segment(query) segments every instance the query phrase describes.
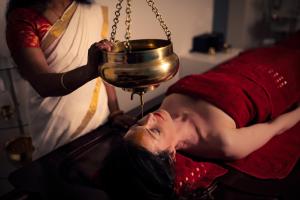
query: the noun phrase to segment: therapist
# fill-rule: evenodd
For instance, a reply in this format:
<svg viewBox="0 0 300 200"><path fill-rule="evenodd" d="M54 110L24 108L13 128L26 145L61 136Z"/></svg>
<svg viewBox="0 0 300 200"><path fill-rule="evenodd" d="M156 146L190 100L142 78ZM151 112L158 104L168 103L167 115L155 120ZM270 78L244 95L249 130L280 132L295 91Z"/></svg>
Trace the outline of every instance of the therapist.
<svg viewBox="0 0 300 200"><path fill-rule="evenodd" d="M19 0L10 0L8 4L6 34L7 42L11 55L24 82L22 90L25 94L25 98L19 101L25 101L28 114L29 129L35 149L33 159L38 158L55 149L95 129L110 119L114 125L129 126L134 122L134 118L124 115L119 107L115 89L101 80L98 76L98 66L104 64L101 55L104 51L110 51L112 47L111 43L104 39L108 31L108 8L87 0L33 0L29 1Z"/></svg>

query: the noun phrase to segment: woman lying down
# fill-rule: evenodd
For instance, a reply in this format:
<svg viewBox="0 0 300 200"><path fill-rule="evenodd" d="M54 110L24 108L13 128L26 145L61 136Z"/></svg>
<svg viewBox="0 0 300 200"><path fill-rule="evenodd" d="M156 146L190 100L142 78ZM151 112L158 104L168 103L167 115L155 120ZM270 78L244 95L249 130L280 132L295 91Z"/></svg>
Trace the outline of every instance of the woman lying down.
<svg viewBox="0 0 300 200"><path fill-rule="evenodd" d="M124 137L124 143L117 148L108 158L104 168L101 173L108 193L115 199L177 199L181 194L176 193L174 168L176 164L175 155L177 151L183 152L198 158L232 160L244 158L267 143L271 138L284 132L292 127L300 121L300 108L297 106L300 100L300 50L290 50L281 44L272 47L249 50L241 54L237 57L203 74L187 76L170 87L159 109L147 115L130 128Z"/></svg>

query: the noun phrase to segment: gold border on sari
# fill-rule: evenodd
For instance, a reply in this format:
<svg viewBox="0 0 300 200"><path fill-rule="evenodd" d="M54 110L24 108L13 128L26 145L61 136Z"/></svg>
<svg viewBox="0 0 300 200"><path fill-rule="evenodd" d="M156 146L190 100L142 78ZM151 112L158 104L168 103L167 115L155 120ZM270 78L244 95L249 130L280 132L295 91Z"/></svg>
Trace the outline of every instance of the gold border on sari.
<svg viewBox="0 0 300 200"><path fill-rule="evenodd" d="M81 123L74 133L71 136L71 138L74 138L80 134L90 121L95 114L97 110L98 104L98 100L100 91L100 87L102 83L102 81L100 77L99 76L96 80L96 84L94 89L91 101L87 112L81 122ZM101 35L102 38L106 38L108 34L108 8L103 6L101 6L101 8L103 15L103 21Z"/></svg>
<svg viewBox="0 0 300 200"><path fill-rule="evenodd" d="M41 45L42 49L47 49L55 40L61 36L61 35L66 29L71 19L77 8L78 4L75 2L73 2L67 9L61 17L61 18L56 21L51 27L49 31L45 37Z"/></svg>

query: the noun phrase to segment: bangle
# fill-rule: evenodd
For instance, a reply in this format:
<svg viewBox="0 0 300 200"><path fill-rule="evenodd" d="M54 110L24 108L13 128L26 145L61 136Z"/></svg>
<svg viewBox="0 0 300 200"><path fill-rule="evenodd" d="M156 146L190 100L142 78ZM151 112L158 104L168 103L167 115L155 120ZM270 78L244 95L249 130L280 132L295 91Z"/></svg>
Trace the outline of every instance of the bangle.
<svg viewBox="0 0 300 200"><path fill-rule="evenodd" d="M62 73L60 79L61 86L66 90L70 91L70 89L66 87L66 85L64 83L64 75L67 73Z"/></svg>
<svg viewBox="0 0 300 200"><path fill-rule="evenodd" d="M108 118L110 119L108 120L111 120L115 117L119 115L121 115L125 113L121 110L116 110L112 112L111 112Z"/></svg>

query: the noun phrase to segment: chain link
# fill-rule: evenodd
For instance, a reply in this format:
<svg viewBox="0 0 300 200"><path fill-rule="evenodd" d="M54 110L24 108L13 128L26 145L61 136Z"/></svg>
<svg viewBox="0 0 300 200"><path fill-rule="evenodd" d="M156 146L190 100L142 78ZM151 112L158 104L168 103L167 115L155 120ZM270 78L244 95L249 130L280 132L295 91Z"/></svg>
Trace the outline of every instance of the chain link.
<svg viewBox="0 0 300 200"><path fill-rule="evenodd" d="M127 0L126 11L126 18L125 23L126 27L125 40L124 44L126 48L126 49L130 49L131 47L129 42L131 35L130 29L131 21L132 21L131 18L131 0Z"/></svg>
<svg viewBox="0 0 300 200"><path fill-rule="evenodd" d="M157 20L159 21L160 25L163 29L169 41L170 39L171 41L171 33L168 28L163 19L161 15L158 11L158 10L154 4L154 1L152 0L146 0L146 1L151 8L155 15Z"/></svg>
<svg viewBox="0 0 300 200"><path fill-rule="evenodd" d="M110 41L115 42L115 37L117 28L117 24L119 23L120 12L122 8L122 4L123 0L118 0L118 3L116 5L115 18L113 19L114 25L113 23L112 29Z"/></svg>
<svg viewBox="0 0 300 200"><path fill-rule="evenodd" d="M126 17L125 24L126 28L125 39L124 46L125 44L126 49L130 49L130 44L129 42L131 35L130 29L132 20L131 19L131 0L125 0L127 1L126 10ZM147 4L151 7L152 11L155 15L157 20L159 21L160 25L163 29L169 41L170 39L171 41L171 33L168 28L163 19L161 15L158 11L158 10L154 4L155 4L153 0L146 0ZM115 42L115 38L117 29L117 25L119 22L120 12L122 8L122 4L123 0L118 0L118 2L116 5L115 17L113 20L114 23L112 27L111 38L109 39L113 42Z"/></svg>

